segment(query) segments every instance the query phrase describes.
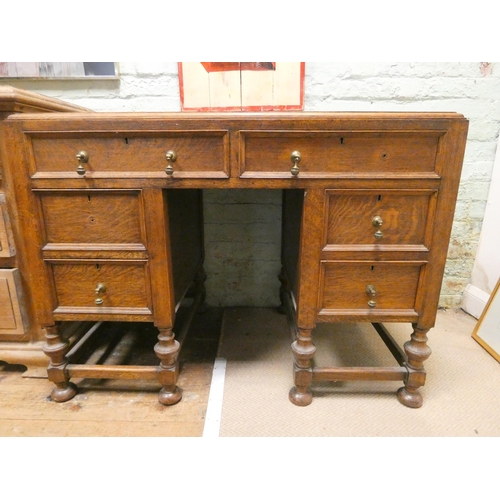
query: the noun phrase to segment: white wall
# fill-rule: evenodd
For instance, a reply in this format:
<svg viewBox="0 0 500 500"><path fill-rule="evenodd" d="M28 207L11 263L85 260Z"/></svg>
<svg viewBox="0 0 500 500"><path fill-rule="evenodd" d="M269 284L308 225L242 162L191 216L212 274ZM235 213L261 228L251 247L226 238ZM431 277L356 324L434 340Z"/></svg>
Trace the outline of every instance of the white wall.
<svg viewBox="0 0 500 500"><path fill-rule="evenodd" d="M375 63L318 62L306 63L305 86L305 111L454 111L464 114L470 121L464 167L441 297L441 306L460 307L466 286L470 283L486 205L500 129L500 63L463 62L425 63L391 62ZM259 192L257 199L244 191L231 196L226 192L210 191L205 196L207 233L206 240L213 248L207 253L208 291L212 304L233 305L271 305L276 303L278 286L276 275L279 270L279 237L280 197L278 192ZM66 100L99 111L180 111L177 62L119 63L120 76L118 81L44 81L8 80L4 83ZM241 210L252 214L251 224L243 231L229 218ZM251 246L258 245L261 258L257 261L248 258ZM222 256L231 248L231 261Z"/></svg>
<svg viewBox="0 0 500 500"><path fill-rule="evenodd" d="M480 237L476 256L472 272L471 281L465 289L462 306L467 312L477 318L481 315L500 276L500 148L497 148L496 157Z"/></svg>

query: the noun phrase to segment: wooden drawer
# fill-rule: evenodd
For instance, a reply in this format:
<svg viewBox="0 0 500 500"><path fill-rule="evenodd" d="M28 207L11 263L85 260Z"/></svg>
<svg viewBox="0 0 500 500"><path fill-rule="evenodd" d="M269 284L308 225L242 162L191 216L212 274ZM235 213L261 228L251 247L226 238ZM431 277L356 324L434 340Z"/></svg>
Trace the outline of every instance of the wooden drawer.
<svg viewBox="0 0 500 500"><path fill-rule="evenodd" d="M340 245L411 245L429 247L430 232L433 219L437 191L427 190L399 190L395 191L387 190L374 191L368 190L327 190L327 218L325 230L325 247Z"/></svg>
<svg viewBox="0 0 500 500"><path fill-rule="evenodd" d="M434 172L440 132L361 132L283 131L263 132L241 131L240 168L241 177L275 177L288 178L293 177L291 170L293 163L291 159L292 152L299 151L301 158L297 177L314 178L325 178L341 173L347 173L352 176L361 173L385 174L410 172L414 173Z"/></svg>
<svg viewBox="0 0 500 500"><path fill-rule="evenodd" d="M343 310L368 313L386 310L398 311L415 309L417 292L420 275L424 262L322 262L319 304L320 314L337 314ZM374 290L374 295L370 290Z"/></svg>
<svg viewBox="0 0 500 500"><path fill-rule="evenodd" d="M104 133L95 134L85 133L32 134L31 138L34 160L35 172L40 176L57 173L78 176L77 170L79 163L76 155L84 150L89 159L80 165L86 170L82 177L122 177L126 175L136 176L192 178L227 178L229 170L229 141L227 132L223 130L206 132L187 132L151 133L146 136L132 132ZM175 151L176 160L169 163L166 157L167 151ZM169 164L173 169L173 175L167 175L166 170Z"/></svg>
<svg viewBox="0 0 500 500"><path fill-rule="evenodd" d="M57 305L53 315L62 314L82 313L97 314L151 314L152 310L150 292L149 279L146 262L60 262L51 262Z"/></svg>
<svg viewBox="0 0 500 500"><path fill-rule="evenodd" d="M15 337L24 335L25 331L26 318L23 310L22 295L21 290L20 274L18 269L0 269L0 336Z"/></svg>
<svg viewBox="0 0 500 500"><path fill-rule="evenodd" d="M66 191L54 191L35 191L39 197L44 223L44 245L49 248L55 248L65 245L86 247L91 246L135 247L144 249L146 240L145 231L142 224L143 214L141 191L110 190Z"/></svg>

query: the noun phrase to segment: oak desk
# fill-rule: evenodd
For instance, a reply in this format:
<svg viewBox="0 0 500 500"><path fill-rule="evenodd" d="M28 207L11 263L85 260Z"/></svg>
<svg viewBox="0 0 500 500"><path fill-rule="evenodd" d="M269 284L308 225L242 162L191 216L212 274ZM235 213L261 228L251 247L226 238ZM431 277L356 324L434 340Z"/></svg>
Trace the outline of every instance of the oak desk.
<svg viewBox="0 0 500 500"><path fill-rule="evenodd" d="M46 332L45 353L50 357L48 376L55 384L52 399L65 402L76 394L71 376L104 378L157 377L163 386L158 399L164 404L178 403L182 391L177 387L179 343L172 332L177 308L187 293L193 294L193 309L204 301L202 191L206 188L282 189L283 193L281 304L296 334L292 347L295 358L294 383L289 399L297 405L308 405L312 399L311 385L316 381L361 380L402 380L397 399L409 408L422 406L419 388L425 382L424 362L430 355L426 334L434 325L461 171L468 121L456 113L195 113L55 113L45 116L16 114L5 120L6 186L18 232L16 236L32 286L37 315ZM69 343L59 331L61 321L150 321L160 330L155 351L160 361L159 367L74 365L68 357ZM313 331L317 322L361 322L372 322L400 366L394 367L314 367ZM398 346L382 323L410 322L415 328L404 348Z"/></svg>
<svg viewBox="0 0 500 500"><path fill-rule="evenodd" d="M16 221L8 216L8 206L3 181L4 161L0 151L0 361L24 365L28 368L24 376L39 376L46 372L47 358L42 351L44 340L44 332L36 317L34 310L30 284L25 278L27 273L19 259L19 252L14 239ZM0 90L0 139L3 133L3 120L12 113L37 113L90 111L90 110L49 97L9 86L1 85ZM67 329L85 327L85 324L68 323Z"/></svg>

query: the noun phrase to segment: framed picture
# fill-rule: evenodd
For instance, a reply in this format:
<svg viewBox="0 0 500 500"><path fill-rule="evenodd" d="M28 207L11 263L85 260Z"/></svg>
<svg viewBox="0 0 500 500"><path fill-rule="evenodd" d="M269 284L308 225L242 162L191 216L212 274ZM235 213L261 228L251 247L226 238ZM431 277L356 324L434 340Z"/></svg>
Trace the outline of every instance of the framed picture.
<svg viewBox="0 0 500 500"><path fill-rule="evenodd" d="M472 334L472 338L474 339L500 363L500 284L500 279L499 279L491 295L487 304L480 317Z"/></svg>
<svg viewBox="0 0 500 500"><path fill-rule="evenodd" d="M113 62L0 62L0 78L19 78L42 79L114 79L118 78L117 71L117 65Z"/></svg>
<svg viewBox="0 0 500 500"><path fill-rule="evenodd" d="M272 111L303 110L304 69L306 64L299 62L184 62L179 64L179 79L182 111Z"/></svg>

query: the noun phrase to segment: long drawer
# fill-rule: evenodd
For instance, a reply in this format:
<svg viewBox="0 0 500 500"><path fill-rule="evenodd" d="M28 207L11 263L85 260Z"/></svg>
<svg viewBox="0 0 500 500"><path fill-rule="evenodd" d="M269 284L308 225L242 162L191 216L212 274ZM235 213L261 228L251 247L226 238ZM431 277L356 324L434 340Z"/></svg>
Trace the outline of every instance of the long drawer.
<svg viewBox="0 0 500 500"><path fill-rule="evenodd" d="M434 173L440 135L439 131L414 133L402 132L375 132L365 131L361 132L293 131L240 131L240 177L277 177L286 178L295 177L326 178L334 174L345 173L351 175L362 173L382 174L387 173ZM300 160L296 163L292 158L293 152L299 152ZM297 167L299 171L292 171L292 167Z"/></svg>
<svg viewBox="0 0 500 500"><path fill-rule="evenodd" d="M83 177L122 177L128 173L133 176L141 176L191 178L202 177L211 178L228 177L229 167L229 141L227 131L223 130L205 132L151 132L146 135L141 135L137 132L105 133L30 133L34 163L34 174L70 174Z"/></svg>

